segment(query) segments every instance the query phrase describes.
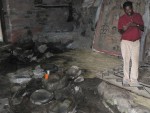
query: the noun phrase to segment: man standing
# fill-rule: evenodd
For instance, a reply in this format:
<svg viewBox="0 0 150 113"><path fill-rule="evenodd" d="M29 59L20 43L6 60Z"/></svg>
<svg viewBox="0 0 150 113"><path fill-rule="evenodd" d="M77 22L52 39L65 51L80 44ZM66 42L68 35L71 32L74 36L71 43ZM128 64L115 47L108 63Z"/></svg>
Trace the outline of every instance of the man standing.
<svg viewBox="0 0 150 113"><path fill-rule="evenodd" d="M125 14L120 17L118 23L118 30L121 34L121 51L123 59L123 71L124 75L123 80L123 85L138 86L139 86L138 80L138 76L139 58L140 40L141 36L141 32L144 31L144 23L141 15L140 14L133 11L133 6L131 1L126 1L123 5L123 7ZM129 72L130 64L130 59L131 61L131 72Z"/></svg>

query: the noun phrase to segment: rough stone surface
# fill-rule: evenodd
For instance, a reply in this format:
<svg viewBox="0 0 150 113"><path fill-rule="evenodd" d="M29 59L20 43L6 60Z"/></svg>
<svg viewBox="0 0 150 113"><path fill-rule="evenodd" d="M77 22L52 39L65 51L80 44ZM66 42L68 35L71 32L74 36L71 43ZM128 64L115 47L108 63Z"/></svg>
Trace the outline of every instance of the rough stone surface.
<svg viewBox="0 0 150 113"><path fill-rule="evenodd" d="M62 1L58 0L54 1L44 0L40 2L41 1L35 0L28 0L21 2L18 0L6 0L8 1L3 1L4 10L6 13L5 23L6 25L6 33L8 38L8 42L10 42L14 43L21 39L27 38L26 37L26 35L29 30L31 34L29 38L37 39L41 41L49 41L54 40L58 42L64 41L67 40L72 40L74 43L67 47L70 48L90 48L92 44L93 32L91 29L93 25L93 21L96 13L96 6L94 9L91 5L91 7L87 9L86 8L82 8L82 5L83 1L77 0L73 0L71 4L72 5L68 4L72 1L68 0L64 0ZM72 39L72 36L70 35L66 37L62 36L64 32L74 32L78 35ZM41 6L37 7L35 6L39 3L45 6L39 7ZM57 40L56 38L49 34L54 33L55 33ZM86 41L89 43L84 43L83 47L82 44L84 42ZM61 33L61 38L60 37L59 39L60 35L59 33ZM88 2L87 0L86 3Z"/></svg>
<svg viewBox="0 0 150 113"><path fill-rule="evenodd" d="M134 102L133 96L127 91L124 90L114 86L108 84L104 82L103 82L99 84L98 89L99 94L103 96L106 101L113 105L116 105L118 109L121 113L144 113L144 112L148 113L150 112L150 108L142 106L143 105L139 105L139 103Z"/></svg>

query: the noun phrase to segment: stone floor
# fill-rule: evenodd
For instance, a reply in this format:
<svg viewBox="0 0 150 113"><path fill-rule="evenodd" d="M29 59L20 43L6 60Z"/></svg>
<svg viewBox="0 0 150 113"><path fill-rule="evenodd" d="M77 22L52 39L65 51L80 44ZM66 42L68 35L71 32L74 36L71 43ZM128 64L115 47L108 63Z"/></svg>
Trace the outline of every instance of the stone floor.
<svg viewBox="0 0 150 113"><path fill-rule="evenodd" d="M82 88L82 89L84 93L83 100L85 101L79 101L78 104L77 109L77 113L116 113L123 112L119 110L120 106L116 104L117 99L124 98L124 94L125 91L127 94L125 97L127 96L132 97L133 102L132 104L128 103L126 103L130 105L128 106L136 106L140 104L141 106L136 108L140 109L142 111L140 112L134 112L135 110L130 107L131 111L127 112L126 107L128 107L123 104L125 107L120 107L125 111L124 113L150 113L141 109L145 109L143 108L149 109L150 101L149 99L146 99L133 94L131 94L127 91L125 90L121 90L112 86L108 86L103 83L100 79L96 78L97 73L98 73L112 69L113 69L122 65L122 59L112 56L105 54L98 53L87 50L72 50L74 51L70 51L57 54L50 58L39 63L26 63L18 62L17 59L8 57L4 60L0 62L0 77L1 75L0 82L0 95L1 99L6 98L8 98L12 96L10 90L8 77L4 76L8 73L16 72L19 69L32 67L33 68L37 65L43 65L54 64L58 66L59 67L63 67L64 71L68 69L69 67L74 66L78 66L82 71L82 75L85 79L85 81L76 85ZM149 82L149 68L146 66L140 68L140 76L139 80L143 82L148 84ZM114 98L116 97L118 93L120 94L120 98ZM48 113L46 112L36 112L37 113ZM6 113L12 113L10 112L3 112ZM126 98L128 99L126 100L131 99L131 98ZM100 91L98 93L98 90L102 90ZM109 91L112 91L110 94ZM35 113L35 112L31 112L31 113ZM111 90L115 89L114 91ZM101 84L103 85L98 85ZM105 94L107 95L102 95ZM133 95L135 96L130 96ZM73 113L75 112L70 112Z"/></svg>
<svg viewBox="0 0 150 113"><path fill-rule="evenodd" d="M81 51L76 50L74 51L67 52L60 54L51 59L53 60L49 62L53 62L54 64L58 64L58 65L66 67L66 68L71 66L74 65L79 66L80 68L88 71L84 77L92 78L97 76L96 75L96 74L104 71L108 71L112 69L119 68L117 67L122 67L122 59L120 57L112 56L108 55L104 53L98 53L87 50L79 50ZM141 64L141 66L139 68L139 81L146 84L150 85L150 64ZM48 62L47 60L46 62Z"/></svg>

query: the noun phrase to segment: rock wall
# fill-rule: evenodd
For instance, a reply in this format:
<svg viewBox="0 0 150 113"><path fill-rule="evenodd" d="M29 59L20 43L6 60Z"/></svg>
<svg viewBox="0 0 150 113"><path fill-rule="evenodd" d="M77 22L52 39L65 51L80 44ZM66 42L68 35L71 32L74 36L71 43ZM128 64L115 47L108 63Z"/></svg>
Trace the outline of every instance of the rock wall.
<svg viewBox="0 0 150 113"><path fill-rule="evenodd" d="M27 34L29 30L34 35L41 32L46 32L63 31L61 30L68 31L72 31L73 27L72 23L67 21L69 13L68 7L62 7L58 8L52 7L50 7L55 5L55 4L54 0L47 4L51 6L47 7L36 7L37 4L36 4L34 0L22 0L24 1L16 0L3 0L5 12L6 12L5 19L7 36L9 42L15 42L19 39L17 38L22 38L22 35L26 33ZM46 4L45 0L44 3ZM59 5L58 3L57 5Z"/></svg>
<svg viewBox="0 0 150 113"><path fill-rule="evenodd" d="M124 13L122 9L122 3L126 0L112 0L114 1L106 0L73 0L70 2L72 0L22 0L24 1L16 0L1 0L3 1L6 30L7 38L8 42L14 43L21 39L27 38L31 38L34 40L44 42L58 42L65 43L69 41L72 42L67 46L70 48L86 48L90 49L93 42L93 49L99 51L106 52L110 54L120 55L120 35L117 30L117 23L120 15ZM143 15L145 22L145 27L146 29L144 33L143 32L141 51L141 59L144 59L145 62L149 62L150 56L149 48L150 46L149 42L150 42L149 34L150 30L149 25L149 0L132 0L134 3L134 10L141 13ZM94 35L94 41L92 40Z"/></svg>
<svg viewBox="0 0 150 113"><path fill-rule="evenodd" d="M97 29L96 27L97 36L95 37L97 41L95 41L95 43L93 47L97 49L106 51L114 53L119 54L120 50L120 34L119 34L117 29L118 21L119 17L124 13L122 7L123 2L125 2L125 0L119 1L121 0L114 0L111 2L108 0L104 0L106 1L103 1L101 5L102 5L100 11L99 19L97 23ZM133 0L135 8L134 9L134 10L143 14L144 10L144 8L145 2L141 0Z"/></svg>
<svg viewBox="0 0 150 113"><path fill-rule="evenodd" d="M146 63L150 64L150 0L146 0L145 11L144 15L143 15L145 26L145 32L143 34L141 42L143 43L142 48L143 46L143 50L141 49L143 53L141 54L144 56L141 57L144 62L145 63Z"/></svg>
<svg viewBox="0 0 150 113"><path fill-rule="evenodd" d="M97 6L93 6L93 2L87 2L89 1L84 2L83 0L72 0L72 2L69 1L71 0L22 0L24 1L16 0L3 0L3 4L4 8L5 16L6 31L7 37L8 42L14 43L25 38L32 38L35 40L39 40L43 42L51 41L58 42L62 40L65 42L67 42L63 40L73 40L73 42L72 47L73 45L75 46L70 48L90 48L92 44L93 34L93 29L92 29L96 12ZM86 41L88 42L82 45L80 41L84 42ZM60 35L63 34L62 38L61 39Z"/></svg>
<svg viewBox="0 0 150 113"><path fill-rule="evenodd" d="M121 55L120 50L120 35L117 28L118 22L119 17L124 13L122 6L122 4L126 1L124 0L112 0L114 1L106 0L101 0L99 15L99 19L97 22L97 24L94 37L93 46L93 50L104 52L114 55ZM149 0L131 0L133 3L134 10L135 12L139 12L142 15L145 22L145 31L143 34L141 44L141 62L144 58L145 59L147 53L145 53L150 46L149 41L150 40L149 35L149 27L148 27L150 23L149 24ZM146 11L148 14L146 15L145 16ZM146 10L146 6L148 7Z"/></svg>

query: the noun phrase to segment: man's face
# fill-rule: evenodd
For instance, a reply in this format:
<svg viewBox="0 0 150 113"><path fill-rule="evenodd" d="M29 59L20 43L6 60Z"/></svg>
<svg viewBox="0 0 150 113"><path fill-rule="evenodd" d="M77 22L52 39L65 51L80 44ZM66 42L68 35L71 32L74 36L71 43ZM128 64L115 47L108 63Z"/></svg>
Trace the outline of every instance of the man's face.
<svg viewBox="0 0 150 113"><path fill-rule="evenodd" d="M125 13L129 16L131 16L133 13L133 8L129 6L126 6L124 9Z"/></svg>

